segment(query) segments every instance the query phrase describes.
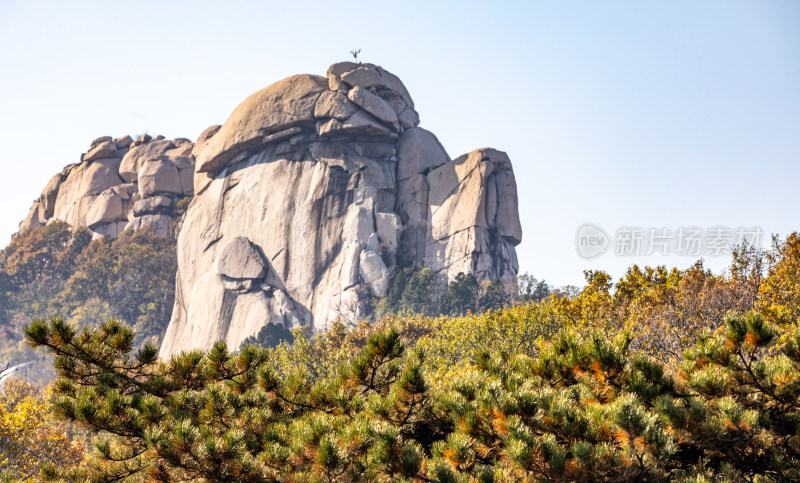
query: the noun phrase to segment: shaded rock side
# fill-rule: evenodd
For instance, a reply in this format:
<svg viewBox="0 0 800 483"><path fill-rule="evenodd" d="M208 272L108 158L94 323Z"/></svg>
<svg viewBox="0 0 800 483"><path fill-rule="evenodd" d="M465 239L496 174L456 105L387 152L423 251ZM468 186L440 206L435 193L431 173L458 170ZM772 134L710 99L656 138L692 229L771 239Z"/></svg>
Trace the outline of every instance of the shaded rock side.
<svg viewBox="0 0 800 483"><path fill-rule="evenodd" d="M162 358L195 348L207 349L220 339L235 347L270 321L289 327L308 326L322 332L336 319L352 324L367 314L369 298L385 295L398 268L409 266L431 266L445 281L461 271L472 272L481 280L513 277L518 269L514 247L521 241L515 181L508 156L498 150L482 149L451 160L435 136L422 128L411 97L399 78L378 66L345 62L330 66L326 77L303 75L287 78L248 97L221 126L213 126L202 133L193 147L195 196L184 217L178 240L178 267L175 306L161 349Z"/></svg>
<svg viewBox="0 0 800 483"><path fill-rule="evenodd" d="M114 238L126 229L151 226L161 234L166 233L174 217L177 200L193 195L194 158L191 152L195 144L186 139L166 140L143 135L134 140L129 136L113 139L107 135L93 141L79 163L69 165L49 181L39 198L35 200L28 215L19 226L20 231L31 229L56 220L64 221L74 227L88 227L96 237L103 236Z"/></svg>

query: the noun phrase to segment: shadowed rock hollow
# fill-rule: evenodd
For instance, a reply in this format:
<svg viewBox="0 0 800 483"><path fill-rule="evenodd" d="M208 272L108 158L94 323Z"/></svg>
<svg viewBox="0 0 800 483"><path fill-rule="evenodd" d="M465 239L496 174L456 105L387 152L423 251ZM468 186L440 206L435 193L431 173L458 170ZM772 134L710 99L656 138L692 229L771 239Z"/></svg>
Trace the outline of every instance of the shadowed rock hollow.
<svg viewBox="0 0 800 483"><path fill-rule="evenodd" d="M480 280L508 279L518 272L515 248L521 239L516 187L510 160L504 152L482 148L452 160L433 134L419 127L419 117L409 93L397 77L378 66L345 62L330 66L326 77L297 74L253 94L237 107L223 125L210 127L199 136L192 153L195 159L194 198L185 216L178 240L178 267L175 308L160 351L165 357L187 349L207 348L220 338L235 347L270 321L290 327L309 325L324 331L333 320L354 321L363 316L370 296L384 296L398 267L426 266L447 280L462 272L471 272Z"/></svg>

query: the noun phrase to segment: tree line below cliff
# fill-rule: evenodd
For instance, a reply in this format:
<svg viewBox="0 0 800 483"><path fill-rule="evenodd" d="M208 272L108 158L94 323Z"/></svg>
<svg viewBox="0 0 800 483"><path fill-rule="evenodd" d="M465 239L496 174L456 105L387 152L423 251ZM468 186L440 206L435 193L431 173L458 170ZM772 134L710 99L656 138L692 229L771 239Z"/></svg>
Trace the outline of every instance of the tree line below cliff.
<svg viewBox="0 0 800 483"><path fill-rule="evenodd" d="M123 233L117 239L93 238L87 229L74 230L64 222L55 222L18 234L0 254L0 362L3 366L31 362L21 372L29 380L45 383L54 376L47 360L29 350L23 342L23 328L36 318L60 315L74 327L94 326L112 317L135 328L137 348L145 342L159 344L169 322L174 300L176 263L176 238L174 229L164 236L147 228ZM524 292L532 284L530 277L521 277L523 292L519 295L514 285L503 286L499 281L479 283L472 274L461 274L447 286L430 269L414 267L399 270L386 297L369 301L370 318L374 320L389 314L456 315L485 311L548 295L551 289L545 284L537 282L539 291L530 296Z"/></svg>

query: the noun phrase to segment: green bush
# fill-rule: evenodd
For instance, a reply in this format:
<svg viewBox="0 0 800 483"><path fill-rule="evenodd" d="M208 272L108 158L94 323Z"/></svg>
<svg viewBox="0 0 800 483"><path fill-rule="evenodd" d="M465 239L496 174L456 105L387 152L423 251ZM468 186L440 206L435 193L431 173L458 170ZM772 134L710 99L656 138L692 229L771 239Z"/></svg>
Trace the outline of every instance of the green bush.
<svg viewBox="0 0 800 483"><path fill-rule="evenodd" d="M290 330L281 325L270 323L261 328L258 334L255 336L248 337L242 342L242 346L251 345L267 348L272 348L277 346L283 342L290 344L294 343L294 336Z"/></svg>

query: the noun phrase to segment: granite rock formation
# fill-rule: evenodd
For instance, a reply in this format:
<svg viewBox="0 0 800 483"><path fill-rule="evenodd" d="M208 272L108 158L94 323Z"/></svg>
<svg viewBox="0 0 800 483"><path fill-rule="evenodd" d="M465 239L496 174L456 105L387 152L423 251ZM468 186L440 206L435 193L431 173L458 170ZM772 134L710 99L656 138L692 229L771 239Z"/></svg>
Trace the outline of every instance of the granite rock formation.
<svg viewBox="0 0 800 483"><path fill-rule="evenodd" d="M174 218L177 203L181 198L193 196L194 160L192 153L194 143L186 139L165 140L163 136L152 137L146 134L134 140L129 136L115 139L105 136L94 140L79 162L67 166L49 181L39 198L35 200L28 215L20 224L20 231L31 229L56 220L61 220L75 227L88 227L96 237L103 236L114 238L126 229L151 226L161 234L166 233Z"/></svg>
<svg viewBox="0 0 800 483"><path fill-rule="evenodd" d="M354 321L365 315L368 298L385 296L398 267L426 266L448 280L460 272L471 272L481 280L507 279L517 274L515 247L521 239L515 180L508 156L494 149L479 149L452 160L433 134L419 127L419 116L405 86L396 76L373 64L343 62L330 67L326 77L305 74L287 78L248 97L221 126L212 126L202 133L194 145L194 195L178 238L178 266L175 307L160 352L165 357L188 349L209 347L217 340L225 340L234 348L269 322L295 327L305 325L322 331L334 320ZM184 167L147 153L119 164L94 168L121 178L115 189L136 182L140 200L133 202L133 213L145 213L185 186ZM112 214L74 221L97 227L117 222L122 207ZM47 214L47 191L33 208ZM98 143L89 151L102 159L109 154ZM112 187L103 185L93 196L92 202ZM77 197L68 204L77 206Z"/></svg>

